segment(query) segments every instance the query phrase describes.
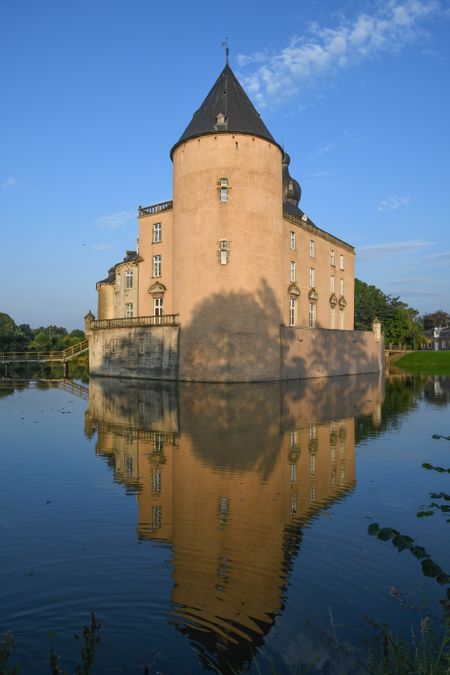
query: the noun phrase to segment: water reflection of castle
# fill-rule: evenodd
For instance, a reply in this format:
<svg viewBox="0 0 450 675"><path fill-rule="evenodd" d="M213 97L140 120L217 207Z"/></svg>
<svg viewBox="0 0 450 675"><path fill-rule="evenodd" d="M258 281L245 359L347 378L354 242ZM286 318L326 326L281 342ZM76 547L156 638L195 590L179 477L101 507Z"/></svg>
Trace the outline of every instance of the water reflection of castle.
<svg viewBox="0 0 450 675"><path fill-rule="evenodd" d="M301 527L313 514L349 492L355 483L355 417L371 416L376 425L380 421L383 386L380 375L311 380L306 383L210 384L140 383L91 379L89 406L86 416L86 433L98 433L97 452L110 460L116 479L137 495L139 512L138 537L168 542L173 548L172 622L193 641L201 656L224 669L225 663L237 669L263 640L284 604L284 588L292 560L301 541Z"/></svg>

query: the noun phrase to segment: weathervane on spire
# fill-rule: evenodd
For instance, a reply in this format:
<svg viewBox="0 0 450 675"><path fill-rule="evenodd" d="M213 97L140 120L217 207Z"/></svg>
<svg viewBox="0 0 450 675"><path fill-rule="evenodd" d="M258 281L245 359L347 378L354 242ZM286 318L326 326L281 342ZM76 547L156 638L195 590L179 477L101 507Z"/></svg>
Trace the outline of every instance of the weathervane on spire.
<svg viewBox="0 0 450 675"><path fill-rule="evenodd" d="M229 65L229 41L228 43L229 38L227 36L222 44L222 46L224 46L227 48L225 49L226 55L226 65Z"/></svg>

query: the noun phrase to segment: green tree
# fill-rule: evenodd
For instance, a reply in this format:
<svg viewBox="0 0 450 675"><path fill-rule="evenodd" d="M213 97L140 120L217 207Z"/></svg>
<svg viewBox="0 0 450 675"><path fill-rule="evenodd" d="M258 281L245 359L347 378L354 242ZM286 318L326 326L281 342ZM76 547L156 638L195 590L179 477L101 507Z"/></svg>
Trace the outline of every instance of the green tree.
<svg viewBox="0 0 450 675"><path fill-rule="evenodd" d="M440 326L444 327L450 325L450 314L441 309L431 313L424 314L422 321L425 329L429 329Z"/></svg>

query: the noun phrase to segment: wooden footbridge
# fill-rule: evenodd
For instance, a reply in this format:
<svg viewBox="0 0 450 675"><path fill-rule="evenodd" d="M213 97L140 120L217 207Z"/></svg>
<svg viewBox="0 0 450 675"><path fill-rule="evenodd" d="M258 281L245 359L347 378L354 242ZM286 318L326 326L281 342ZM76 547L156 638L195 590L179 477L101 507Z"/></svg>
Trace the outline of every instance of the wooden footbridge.
<svg viewBox="0 0 450 675"><path fill-rule="evenodd" d="M89 350L89 340L84 340L76 344L63 350L56 351L42 352L33 351L27 352L0 352L0 364L3 364L5 369L5 376L8 375L10 365L16 363L31 363L35 364L52 363L62 363L64 368L64 376L66 377L68 373L68 364L74 358Z"/></svg>

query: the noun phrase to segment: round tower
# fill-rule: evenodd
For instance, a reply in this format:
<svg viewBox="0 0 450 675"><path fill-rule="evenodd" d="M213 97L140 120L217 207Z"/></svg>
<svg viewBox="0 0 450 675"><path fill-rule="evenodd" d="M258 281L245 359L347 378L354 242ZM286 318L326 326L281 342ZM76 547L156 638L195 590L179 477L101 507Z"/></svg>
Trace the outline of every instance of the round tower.
<svg viewBox="0 0 450 675"><path fill-rule="evenodd" d="M237 381L279 379L279 327L282 322L282 193L282 151L259 116L227 63L205 100L172 150L173 172L173 302L180 321L180 379Z"/></svg>

